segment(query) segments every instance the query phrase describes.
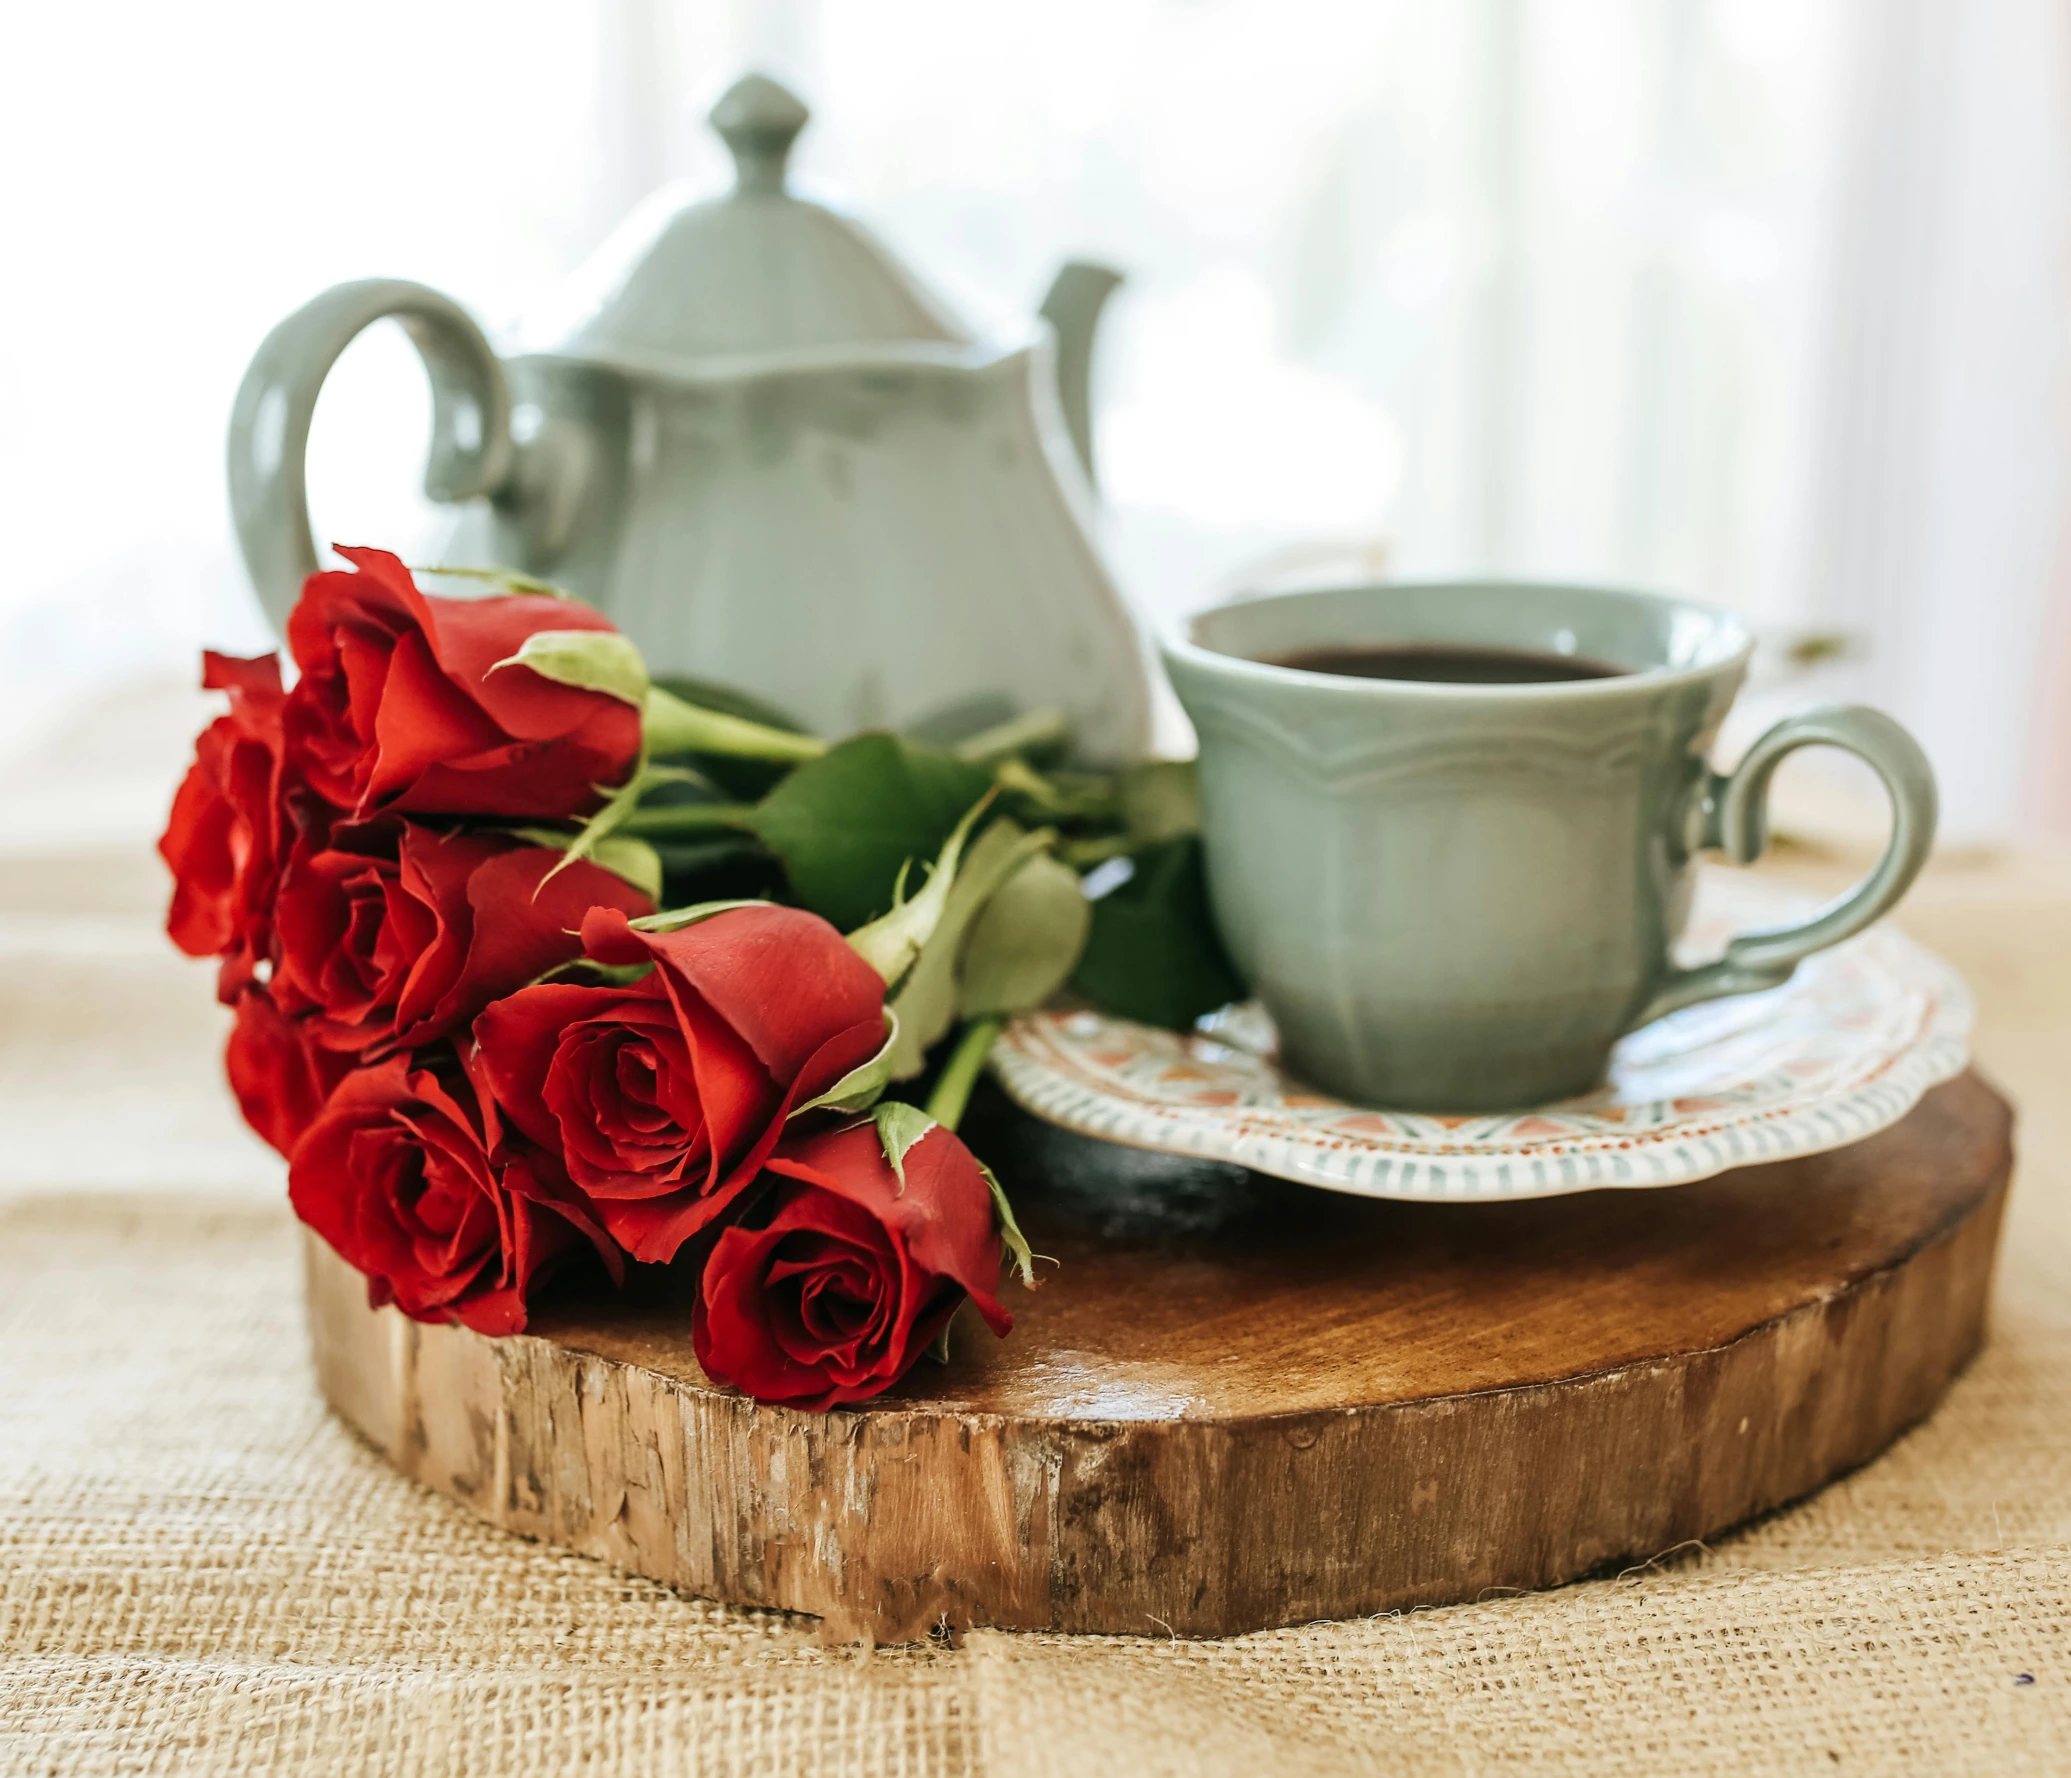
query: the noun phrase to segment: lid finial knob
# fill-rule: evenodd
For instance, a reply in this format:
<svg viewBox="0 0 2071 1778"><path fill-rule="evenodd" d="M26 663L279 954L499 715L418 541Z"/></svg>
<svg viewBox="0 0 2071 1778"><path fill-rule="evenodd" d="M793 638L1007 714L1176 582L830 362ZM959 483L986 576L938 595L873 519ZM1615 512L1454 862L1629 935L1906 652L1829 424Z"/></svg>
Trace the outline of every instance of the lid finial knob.
<svg viewBox="0 0 2071 1778"><path fill-rule="evenodd" d="M784 188L786 163L794 140L811 116L808 107L781 84L760 74L749 74L734 83L714 106L707 119L735 157L738 192L781 192Z"/></svg>

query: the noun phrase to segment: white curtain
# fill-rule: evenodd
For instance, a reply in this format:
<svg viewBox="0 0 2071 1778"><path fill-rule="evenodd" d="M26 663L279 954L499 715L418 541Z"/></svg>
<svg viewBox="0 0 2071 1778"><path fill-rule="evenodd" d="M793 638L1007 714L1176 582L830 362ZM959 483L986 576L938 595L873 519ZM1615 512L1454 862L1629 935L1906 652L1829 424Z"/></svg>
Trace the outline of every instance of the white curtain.
<svg viewBox="0 0 2071 1778"><path fill-rule="evenodd" d="M1603 579L1680 589L1742 609L1768 632L1839 631L1854 653L1750 709L1832 691L1881 701L1916 727L1938 760L1953 832L1993 836L2071 800L2071 771L2039 741L2070 655L2055 620L2071 448L2065 344L2071 323L2071 33L2059 0L852 0L354 0L197 0L9 9L0 20L9 275L0 281L0 468L12 549L0 590L0 745L119 677L182 670L198 642L250 648L263 636L228 543L220 432L244 358L274 319L331 281L380 271L443 286L497 330L543 300L639 197L672 178L716 190L725 166L701 113L734 74L757 65L797 86L817 113L797 158L801 183L855 209L975 316L1033 308L1054 261L1091 254L1129 273L1098 363L1110 551L1149 620L1297 566ZM377 331L349 353L320 412L311 467L320 535L408 541L431 519L414 490L426 400L407 346Z"/></svg>

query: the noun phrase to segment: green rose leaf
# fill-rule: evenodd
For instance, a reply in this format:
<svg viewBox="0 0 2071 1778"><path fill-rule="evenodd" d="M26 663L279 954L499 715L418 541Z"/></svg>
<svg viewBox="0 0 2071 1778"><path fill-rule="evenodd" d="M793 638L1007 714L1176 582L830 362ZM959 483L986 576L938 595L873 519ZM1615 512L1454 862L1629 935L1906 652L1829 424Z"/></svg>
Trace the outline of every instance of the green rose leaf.
<svg viewBox="0 0 2071 1778"><path fill-rule="evenodd" d="M609 695L638 709L643 708L649 691L647 668L638 650L627 637L609 630L538 631L526 638L517 652L489 669L493 672L514 666L522 666L554 682Z"/></svg>
<svg viewBox="0 0 2071 1778"><path fill-rule="evenodd" d="M753 828L780 860L799 901L844 931L853 933L894 907L894 888L904 867L936 857L960 822L991 786L990 772L888 734L869 734L844 742L794 770L754 809Z"/></svg>
<svg viewBox="0 0 2071 1778"><path fill-rule="evenodd" d="M1221 944L1211 920L1199 837L1188 834L1135 851L1130 878L1092 904L1091 931L1071 984L1105 1012L1174 1029L1187 1029L1199 1016L1240 997L1245 990Z"/></svg>
<svg viewBox="0 0 2071 1778"><path fill-rule="evenodd" d="M957 1012L967 1018L1011 1014L1043 1003L1069 980L1085 949L1094 913L1074 871L1046 853L1031 857L992 894L974 920L961 958Z"/></svg>

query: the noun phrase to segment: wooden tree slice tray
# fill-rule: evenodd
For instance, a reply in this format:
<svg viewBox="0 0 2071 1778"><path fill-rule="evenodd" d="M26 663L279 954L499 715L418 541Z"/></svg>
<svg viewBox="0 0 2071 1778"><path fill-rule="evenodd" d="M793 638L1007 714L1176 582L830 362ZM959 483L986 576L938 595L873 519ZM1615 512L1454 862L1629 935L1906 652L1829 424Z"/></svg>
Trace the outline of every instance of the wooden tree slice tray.
<svg viewBox="0 0 2071 1778"><path fill-rule="evenodd" d="M1230 1168L1120 1150L1032 1123L994 1098L973 1109L975 1147L1000 1158L1035 1246L1062 1262L1037 1293L1006 1292L1018 1325L1005 1342L959 1320L948 1366L924 1363L889 1396L823 1417L756 1405L703 1379L671 1279L644 1296L567 1303L505 1341L368 1309L360 1279L312 1238L308 1295L318 1375L331 1404L406 1473L502 1525L711 1597L820 1615L830 1636L899 1640L972 1625L1207 1636L1541 1587L1716 1532L1859 1465L1932 1407L1981 1341L2011 1151L2009 1108L1973 1074L1934 1088L1904 1120L1855 1146L1652 1192L1611 1191L1506 1205L1422 1205L1335 1196Z"/></svg>

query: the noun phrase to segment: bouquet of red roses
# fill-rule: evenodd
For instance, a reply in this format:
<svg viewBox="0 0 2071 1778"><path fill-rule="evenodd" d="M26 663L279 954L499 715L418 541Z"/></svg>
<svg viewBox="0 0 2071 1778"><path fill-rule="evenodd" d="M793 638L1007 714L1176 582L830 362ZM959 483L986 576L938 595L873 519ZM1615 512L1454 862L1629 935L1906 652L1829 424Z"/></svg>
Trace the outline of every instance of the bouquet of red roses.
<svg viewBox="0 0 2071 1778"><path fill-rule="evenodd" d="M277 660L206 656L204 684L229 694L229 710L202 734L160 848L176 879L167 929L185 952L219 958L219 997L235 1011L225 1068L245 1117L287 1160L296 1213L368 1279L370 1301L495 1334L521 1332L538 1289L561 1267L679 1264L693 1274L692 1339L706 1373L760 1399L819 1409L879 1393L940 1338L966 1299L999 1335L1011 1325L996 1293L1004 1259L1030 1283L1030 1256L997 1180L953 1132L1001 1020L1066 985L1122 1013L1183 1024L1236 989L1207 924L1183 767L1105 776L1049 766L1065 738L1052 720L1025 716L942 745L881 733L831 745L723 687L653 683L637 650L600 615L537 584L507 578L488 596L430 596L393 555L342 549L354 570L312 575L287 625L296 682L285 688ZM926 1108L883 1095L934 1072ZM1078 873L1090 865L1112 892L1091 901Z"/></svg>

